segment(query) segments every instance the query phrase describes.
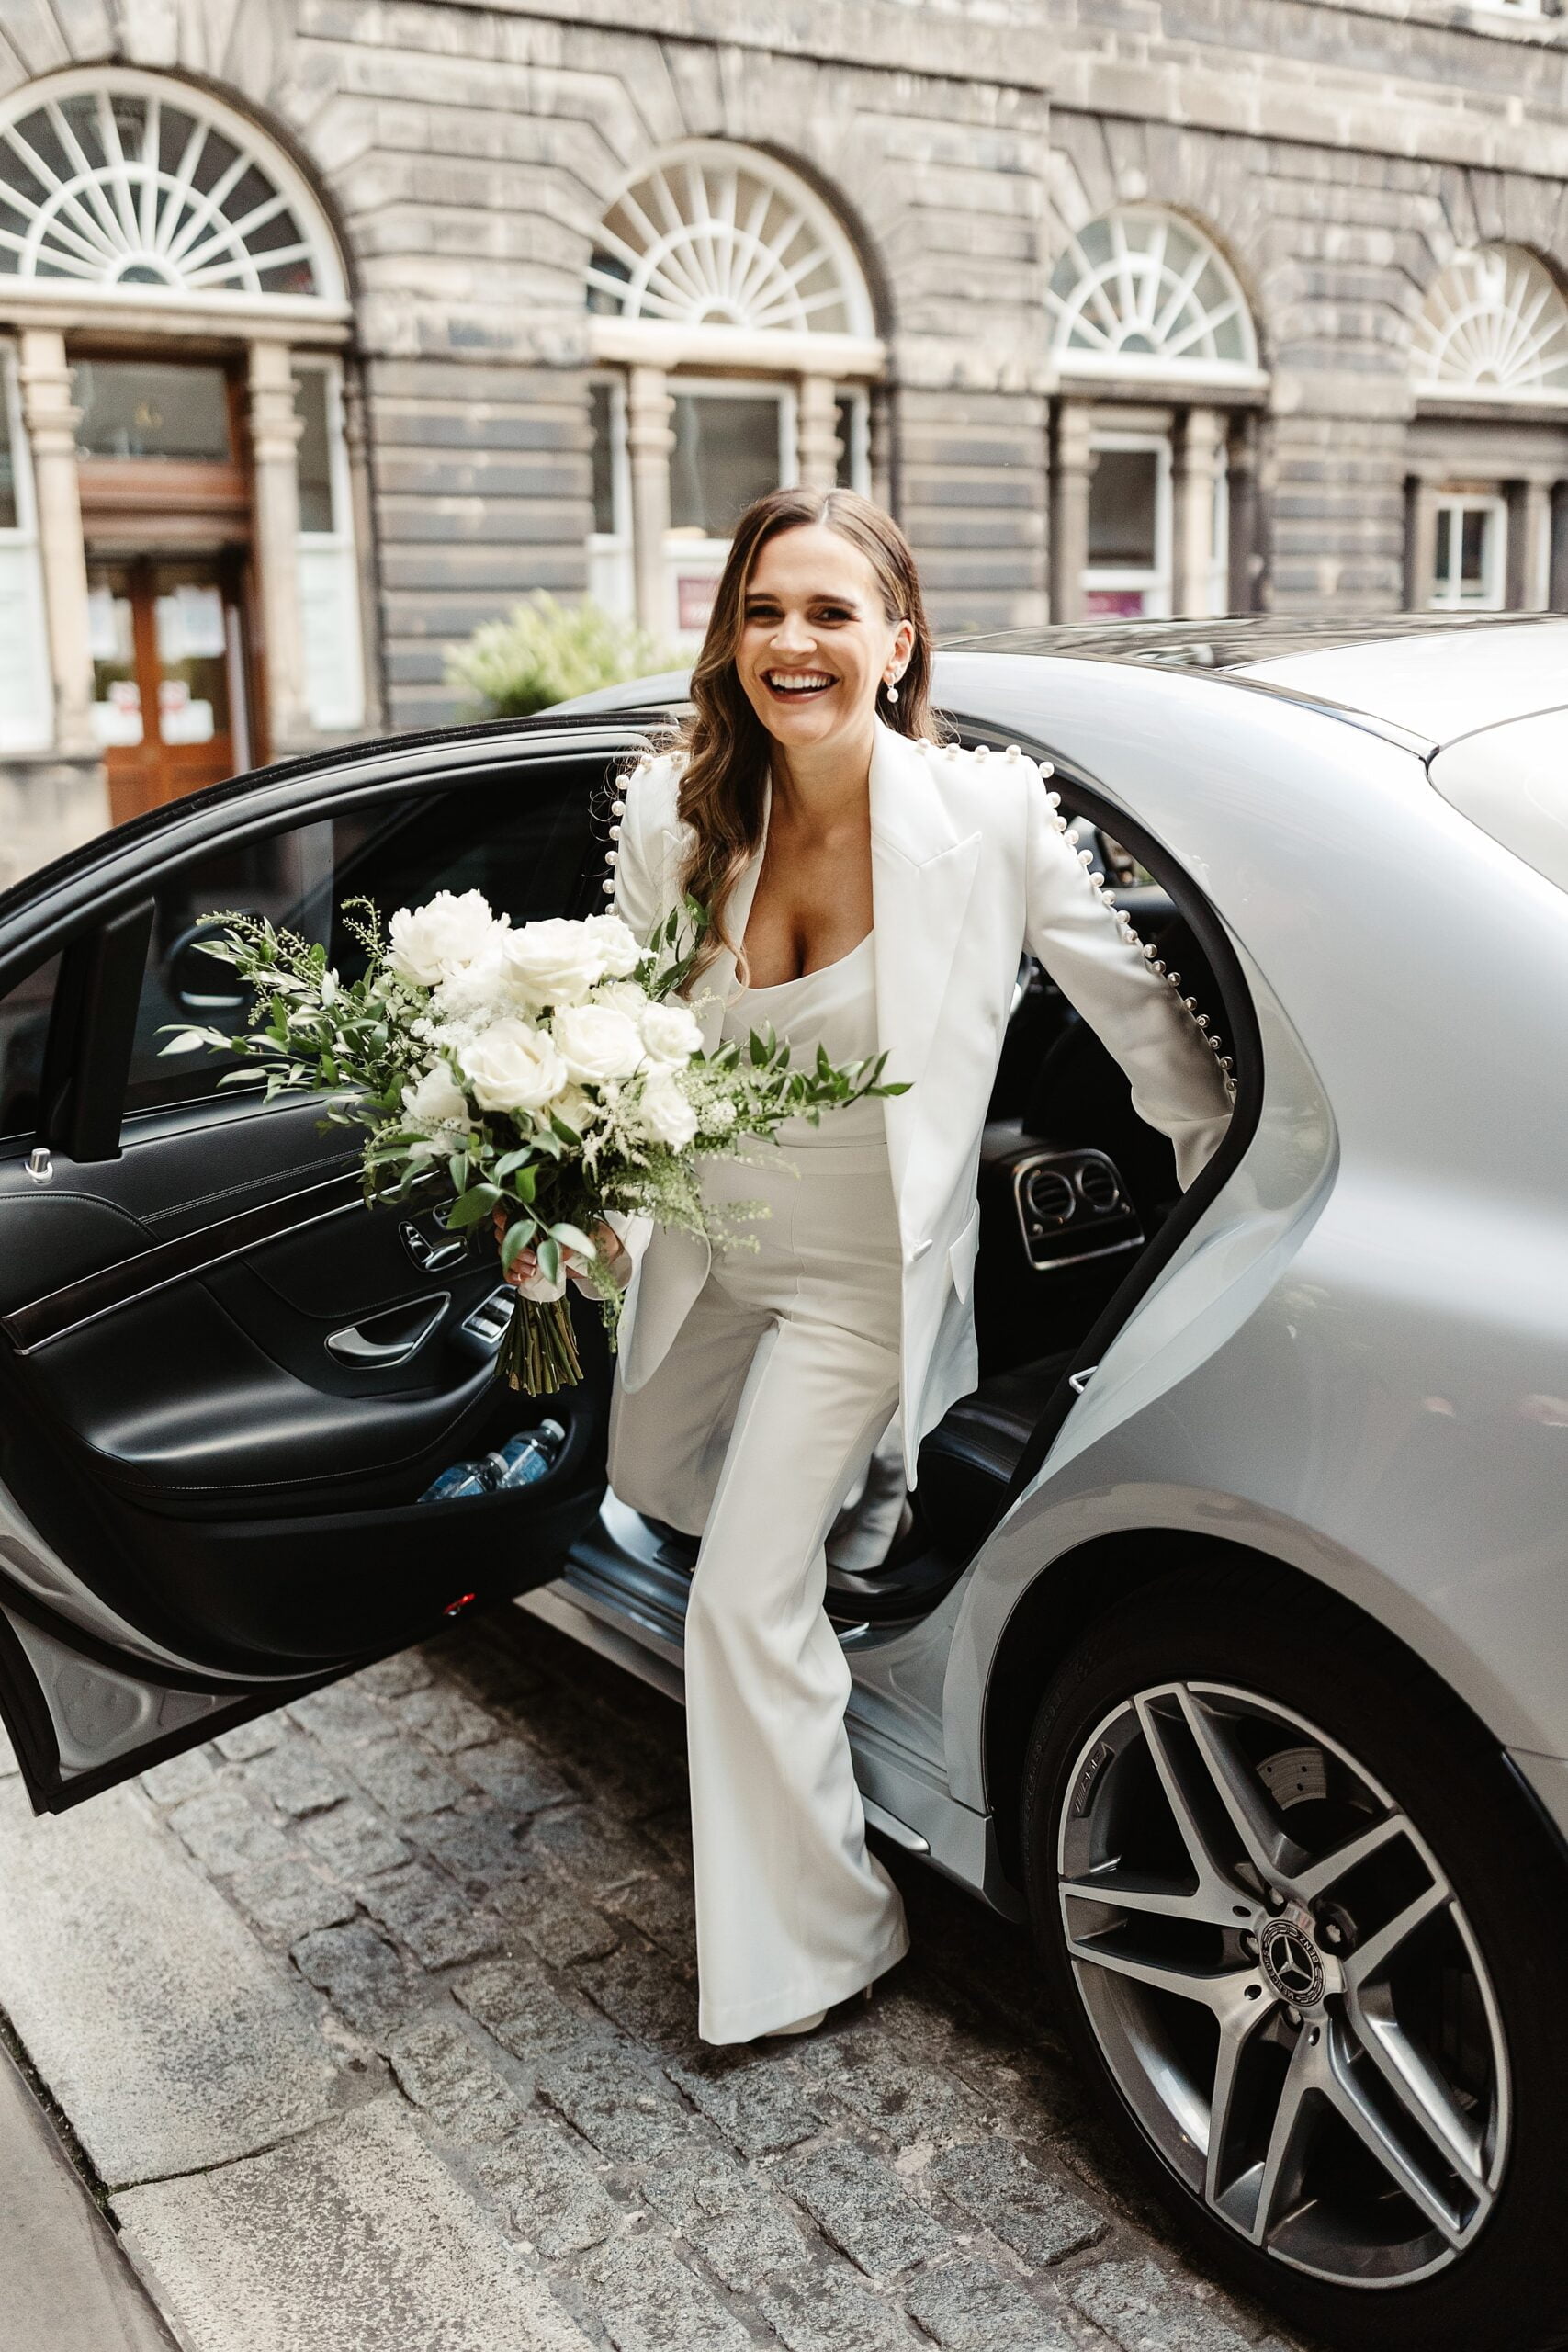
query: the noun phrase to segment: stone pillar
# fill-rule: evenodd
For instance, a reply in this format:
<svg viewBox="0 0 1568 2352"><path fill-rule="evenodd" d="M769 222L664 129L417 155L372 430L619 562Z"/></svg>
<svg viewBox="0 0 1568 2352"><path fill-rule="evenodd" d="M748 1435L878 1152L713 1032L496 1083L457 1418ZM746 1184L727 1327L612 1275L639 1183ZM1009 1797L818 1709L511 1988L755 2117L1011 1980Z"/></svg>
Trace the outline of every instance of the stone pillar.
<svg viewBox="0 0 1568 2352"><path fill-rule="evenodd" d="M1084 403L1065 398L1057 402L1053 432L1050 492L1051 618L1056 624L1082 619L1084 603L1083 576L1089 554L1089 503L1094 459L1090 446L1089 411Z"/></svg>
<svg viewBox="0 0 1568 2352"><path fill-rule="evenodd" d="M869 397L869 434L870 492L873 501L889 513L895 513L895 446L892 389L885 385L872 386Z"/></svg>
<svg viewBox="0 0 1568 2352"><path fill-rule="evenodd" d="M804 487L822 491L831 490L837 483L839 460L844 450L839 436L835 389L830 378L806 375L799 379L796 415L796 456L798 482Z"/></svg>
<svg viewBox="0 0 1568 2352"><path fill-rule="evenodd" d="M284 343L260 341L251 344L249 378L254 538L266 695L267 755L274 758L310 743L310 734L305 692L304 652L299 601L298 550L299 522L298 444L304 426L296 413L291 352Z"/></svg>
<svg viewBox="0 0 1568 2352"><path fill-rule="evenodd" d="M1551 492L1551 546L1549 605L1553 612L1568 612L1568 480L1554 484Z"/></svg>
<svg viewBox="0 0 1568 2352"><path fill-rule="evenodd" d="M674 443L669 420L673 408L663 369L636 365L628 371L626 423L631 483L634 574L637 616L641 627L663 641L671 631L665 546L671 514L669 462Z"/></svg>
<svg viewBox="0 0 1568 2352"><path fill-rule="evenodd" d="M1540 610L1543 586L1548 578L1551 518L1551 488L1540 480L1526 480L1506 485L1508 529L1505 601L1509 609Z"/></svg>
<svg viewBox="0 0 1568 2352"><path fill-rule="evenodd" d="M1411 612L1429 608L1436 582L1438 494L1435 483L1420 475L1406 478L1404 577L1404 606Z"/></svg>
<svg viewBox="0 0 1568 2352"><path fill-rule="evenodd" d="M1219 469L1222 419L1213 409L1192 408L1179 418L1173 439L1173 609L1176 616L1202 616L1209 612L1214 550L1213 523L1215 486Z"/></svg>
<svg viewBox="0 0 1568 2352"><path fill-rule="evenodd" d="M369 430L364 383L357 365L344 359L342 377L343 414L360 614L366 715L368 721L378 729L387 724L379 650L381 631L378 624L375 529L370 469Z"/></svg>
<svg viewBox="0 0 1568 2352"><path fill-rule="evenodd" d="M94 681L88 623L87 585L74 434L82 413L72 403L73 372L66 360L63 335L55 330L30 328L21 333L19 372L25 424L29 442L39 527L54 706L54 749L62 755L77 757L96 752L92 716Z"/></svg>
<svg viewBox="0 0 1568 2352"><path fill-rule="evenodd" d="M1258 435L1256 419L1245 412L1234 420L1227 447L1228 518L1225 601L1231 614L1248 614L1262 609Z"/></svg>

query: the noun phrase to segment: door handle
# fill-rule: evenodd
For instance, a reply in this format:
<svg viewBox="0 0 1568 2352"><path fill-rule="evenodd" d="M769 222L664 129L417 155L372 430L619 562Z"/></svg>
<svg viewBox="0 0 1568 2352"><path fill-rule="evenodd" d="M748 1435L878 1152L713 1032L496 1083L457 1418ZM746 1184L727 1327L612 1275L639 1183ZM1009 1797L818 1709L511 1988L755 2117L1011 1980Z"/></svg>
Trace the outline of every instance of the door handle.
<svg viewBox="0 0 1568 2352"><path fill-rule="evenodd" d="M372 1319L367 1326L351 1325L330 1334L324 1342L328 1352L339 1363L355 1368L390 1369L408 1362L439 1326L451 1298L445 1293L436 1299L420 1304L411 1323L407 1308Z"/></svg>
<svg viewBox="0 0 1568 2352"><path fill-rule="evenodd" d="M400 1226L400 1235L406 1251L421 1272L431 1272L453 1266L465 1255L468 1246L468 1236L461 1234L450 1238L437 1238L425 1232L420 1224L410 1219Z"/></svg>

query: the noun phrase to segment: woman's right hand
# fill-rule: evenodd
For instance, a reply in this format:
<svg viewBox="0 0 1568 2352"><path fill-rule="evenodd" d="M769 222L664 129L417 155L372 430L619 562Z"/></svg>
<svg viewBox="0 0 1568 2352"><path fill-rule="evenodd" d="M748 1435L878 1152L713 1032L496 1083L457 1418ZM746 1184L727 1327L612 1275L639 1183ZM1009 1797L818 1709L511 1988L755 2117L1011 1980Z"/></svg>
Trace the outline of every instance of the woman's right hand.
<svg viewBox="0 0 1568 2352"><path fill-rule="evenodd" d="M611 1227L601 1221L591 1235L623 1289L630 1272L630 1257ZM523 1288L539 1273L537 1251L532 1244L520 1250L510 1266L504 1270L503 1280L513 1288ZM593 1295L593 1286L586 1272L580 1254L570 1250L563 1251L563 1272L585 1295ZM499 1204L492 1210L492 1224L499 1250L508 1228L507 1212Z"/></svg>

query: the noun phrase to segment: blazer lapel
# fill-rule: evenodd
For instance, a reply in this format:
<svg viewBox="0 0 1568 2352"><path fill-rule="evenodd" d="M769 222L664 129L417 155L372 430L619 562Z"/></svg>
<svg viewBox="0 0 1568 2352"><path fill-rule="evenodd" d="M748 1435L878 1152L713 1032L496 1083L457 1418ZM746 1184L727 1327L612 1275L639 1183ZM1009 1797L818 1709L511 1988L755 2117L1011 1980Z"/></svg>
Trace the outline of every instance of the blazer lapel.
<svg viewBox="0 0 1568 2352"><path fill-rule="evenodd" d="M911 1092L884 1102L891 1177L902 1214L908 1200L907 1177L918 1128L928 1109L919 1088L943 1005L978 859L982 835L976 831L961 837L940 786L942 752L919 748L878 721L870 775L874 943L879 1046L887 1057L885 1079L909 1082Z"/></svg>

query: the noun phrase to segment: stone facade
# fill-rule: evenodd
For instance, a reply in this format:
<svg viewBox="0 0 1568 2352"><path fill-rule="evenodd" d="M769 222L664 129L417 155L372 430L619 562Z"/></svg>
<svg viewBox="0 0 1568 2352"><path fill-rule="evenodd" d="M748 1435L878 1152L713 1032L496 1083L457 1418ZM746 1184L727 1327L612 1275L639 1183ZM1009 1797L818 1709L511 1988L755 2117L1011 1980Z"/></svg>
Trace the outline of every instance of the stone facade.
<svg viewBox="0 0 1568 2352"><path fill-rule="evenodd" d="M342 356L369 682L363 729L438 724L458 714L443 649L536 586L577 594L595 579L592 380L626 379L632 537L660 530L671 393L697 376L795 384L802 479L834 458L800 336L776 353L741 331L725 367L722 327L644 368L619 322L591 314L583 288L602 222L622 190L658 158L708 141L773 161L827 203L863 273L875 334L839 339L823 371L867 404L860 481L891 503L915 541L942 630L1023 626L1090 609L1392 609L1429 599L1436 564L1461 601L1457 497L1472 499L1476 566L1493 545L1490 602L1568 604L1568 382L1417 390L1412 365L1423 307L1457 254L1517 252L1568 279L1568 18L1496 0L0 0L0 117L70 67L124 64L221 94L307 175L341 248L349 300ZM1079 376L1046 297L1064 249L1091 223L1167 213L1212 247L1251 315L1247 355L1201 373L1148 357ZM36 793L88 828L87 754L60 733L0 772L18 809ZM1122 496L1135 504L1158 471L1161 548L1119 573L1129 515L1096 522L1095 467L1122 448ZM80 728L73 633L51 616L55 707ZM9 871L35 862L51 828L36 814L16 828ZM626 575L657 623L658 560L644 552ZM0 274L0 336L33 318ZM265 751L281 685L269 674L253 748ZM290 681L288 741L319 738ZM1216 472L1230 492L1207 537Z"/></svg>

